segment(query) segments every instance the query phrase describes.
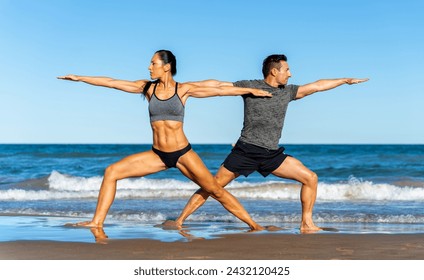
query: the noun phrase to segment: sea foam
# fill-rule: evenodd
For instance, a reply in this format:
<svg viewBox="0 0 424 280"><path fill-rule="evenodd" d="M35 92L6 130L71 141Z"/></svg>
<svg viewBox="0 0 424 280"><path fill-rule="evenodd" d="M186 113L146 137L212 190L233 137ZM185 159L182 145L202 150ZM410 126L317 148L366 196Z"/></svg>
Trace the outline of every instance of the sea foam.
<svg viewBox="0 0 424 280"><path fill-rule="evenodd" d="M352 179L342 183L319 183L317 199L323 201L424 201L424 187L399 186ZM12 188L0 191L0 201L12 201L63 199L92 199L97 198L103 177L98 176L86 178L68 175L53 171L48 178L48 188L37 190L29 187ZM192 182L173 179L161 179L133 178L118 181L116 197L122 199L141 199L145 198L154 199L188 199L199 187ZM267 181L259 183L241 182L234 181L225 188L238 198L249 199L280 200L299 200L301 185L294 182L280 181Z"/></svg>

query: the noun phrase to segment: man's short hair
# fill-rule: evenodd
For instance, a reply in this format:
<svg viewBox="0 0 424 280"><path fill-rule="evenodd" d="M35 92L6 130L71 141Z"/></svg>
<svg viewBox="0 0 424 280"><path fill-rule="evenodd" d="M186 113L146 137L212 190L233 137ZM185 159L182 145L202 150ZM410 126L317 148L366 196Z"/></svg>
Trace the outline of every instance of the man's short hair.
<svg viewBox="0 0 424 280"><path fill-rule="evenodd" d="M262 72L265 79L268 75L269 75L271 70L274 68L280 69L281 66L280 61L284 61L287 62L287 57L283 54L272 54L274 55L270 55L264 59L263 63Z"/></svg>

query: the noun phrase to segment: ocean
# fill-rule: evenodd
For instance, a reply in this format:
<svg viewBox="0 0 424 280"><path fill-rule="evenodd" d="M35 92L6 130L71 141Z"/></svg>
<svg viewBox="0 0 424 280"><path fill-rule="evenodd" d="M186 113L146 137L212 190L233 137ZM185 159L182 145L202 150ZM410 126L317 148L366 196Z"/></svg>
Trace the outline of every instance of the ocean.
<svg viewBox="0 0 424 280"><path fill-rule="evenodd" d="M314 208L314 221L319 226L331 228L330 232L347 233L380 233L395 234L424 233L424 145L285 145L286 153L295 157L319 175L318 197ZM93 241L93 237L88 230L70 227L65 224L90 220L94 212L104 169L110 164L128 155L150 149L152 145L60 145L12 145L0 145L0 241L24 240ZM192 238L212 238L220 234L246 232L247 226L231 215L216 201L209 199L205 205L187 219L184 232L164 230L156 226L166 220L176 218L191 195L198 187L187 179L175 168L145 177L126 179L119 182L115 201L109 212L104 229L109 238L149 238L167 241L184 240L188 236ZM241 176L226 187L237 198L260 225L275 225L283 228L282 233L298 234L301 215L299 196L300 185L296 182L271 176L264 178L257 172L246 178ZM230 144L194 145L193 149L200 155L213 175L232 148Z"/></svg>

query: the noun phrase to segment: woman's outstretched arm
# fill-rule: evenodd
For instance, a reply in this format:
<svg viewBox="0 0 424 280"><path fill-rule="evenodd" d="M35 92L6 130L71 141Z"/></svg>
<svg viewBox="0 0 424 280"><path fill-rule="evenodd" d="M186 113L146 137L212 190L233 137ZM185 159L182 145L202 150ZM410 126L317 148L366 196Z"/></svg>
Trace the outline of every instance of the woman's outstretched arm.
<svg viewBox="0 0 424 280"><path fill-rule="evenodd" d="M145 85L149 80L140 80L134 81L118 80L113 78L107 77L86 76L70 75L61 76L57 78L60 79L79 82L83 82L91 85L98 86L106 87L115 89L131 93L142 93Z"/></svg>
<svg viewBox="0 0 424 280"><path fill-rule="evenodd" d="M213 79L209 79L207 80L198 81L192 82L187 82L187 84L190 84L201 87L214 87L229 86L233 86L233 82L215 80Z"/></svg>
<svg viewBox="0 0 424 280"><path fill-rule="evenodd" d="M269 92L263 90L252 88L235 87L231 85L232 86L198 86L192 83L188 84L184 84L183 92L185 92L185 96L189 97L189 96L193 97L202 98L218 96L235 96L239 95L252 94L259 97L273 97Z"/></svg>

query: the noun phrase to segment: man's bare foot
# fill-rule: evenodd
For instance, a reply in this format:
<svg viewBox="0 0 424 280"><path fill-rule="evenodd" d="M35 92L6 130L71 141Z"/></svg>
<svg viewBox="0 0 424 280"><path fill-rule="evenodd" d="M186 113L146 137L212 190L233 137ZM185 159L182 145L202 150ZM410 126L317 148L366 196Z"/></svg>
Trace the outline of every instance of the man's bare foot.
<svg viewBox="0 0 424 280"><path fill-rule="evenodd" d="M103 229L104 228L95 227L91 227L90 230L94 236L95 238L96 243L103 244L107 244L107 241L108 237L105 233Z"/></svg>
<svg viewBox="0 0 424 280"><path fill-rule="evenodd" d="M263 227L258 225L257 226L257 227L253 229L251 229L247 232L254 232L266 230L267 231L278 231L283 229L283 228L275 226L272 225Z"/></svg>
<svg viewBox="0 0 424 280"><path fill-rule="evenodd" d="M322 230L322 228L315 226L316 225L312 222L310 223L302 223L300 228L300 232L303 233L315 233Z"/></svg>
<svg viewBox="0 0 424 280"><path fill-rule="evenodd" d="M171 220L167 220L160 225L157 226L164 228L162 229L173 230L181 230L183 226L175 221Z"/></svg>
<svg viewBox="0 0 424 280"><path fill-rule="evenodd" d="M266 228L261 226L257 224L255 226L251 227L249 231L247 232L253 232L262 231L266 229Z"/></svg>
<svg viewBox="0 0 424 280"><path fill-rule="evenodd" d="M191 234L190 234L188 230L180 230L179 233L180 234L184 237L187 238L188 241L190 241L198 239L200 240L201 239L206 239L202 237L197 237Z"/></svg>
<svg viewBox="0 0 424 280"><path fill-rule="evenodd" d="M74 224L75 227L79 227L94 228L103 228L103 225L100 225L92 221L87 221L83 222L79 222Z"/></svg>

